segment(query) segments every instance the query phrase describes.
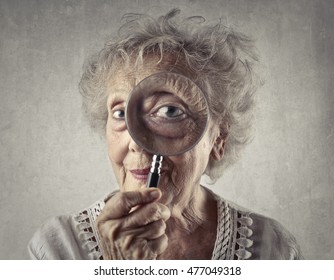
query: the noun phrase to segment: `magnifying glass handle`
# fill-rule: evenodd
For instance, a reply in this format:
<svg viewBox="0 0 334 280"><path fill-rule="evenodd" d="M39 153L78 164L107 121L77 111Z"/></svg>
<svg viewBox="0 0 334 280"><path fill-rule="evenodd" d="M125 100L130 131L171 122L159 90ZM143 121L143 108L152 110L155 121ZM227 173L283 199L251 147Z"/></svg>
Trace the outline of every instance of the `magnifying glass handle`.
<svg viewBox="0 0 334 280"><path fill-rule="evenodd" d="M158 155L154 155L153 158L150 171L148 175L148 177L146 187L150 188L153 187L158 187L159 182L160 178L160 174L163 157L163 156Z"/></svg>

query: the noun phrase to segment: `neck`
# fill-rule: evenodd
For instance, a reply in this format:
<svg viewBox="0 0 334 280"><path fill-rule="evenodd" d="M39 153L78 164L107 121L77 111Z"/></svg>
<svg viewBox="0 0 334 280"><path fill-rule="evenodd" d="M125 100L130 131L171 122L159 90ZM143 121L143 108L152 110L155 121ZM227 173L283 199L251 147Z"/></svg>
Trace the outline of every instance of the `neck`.
<svg viewBox="0 0 334 280"><path fill-rule="evenodd" d="M179 201L171 207L171 217L169 223L170 224L169 228L175 229L176 228L187 233L191 233L195 231L199 226L205 227L205 223L209 223L216 222L217 218L217 211L216 202L212 193L205 188L199 185L188 197L187 199L183 198L183 201Z"/></svg>
<svg viewBox="0 0 334 280"><path fill-rule="evenodd" d="M206 189L207 188L200 187L200 198L193 199L187 208L178 208L174 207L172 211L172 217L167 222L167 228L166 232L168 239L168 247L166 251L159 256L159 259L210 259L212 255L217 233L217 202L213 193Z"/></svg>

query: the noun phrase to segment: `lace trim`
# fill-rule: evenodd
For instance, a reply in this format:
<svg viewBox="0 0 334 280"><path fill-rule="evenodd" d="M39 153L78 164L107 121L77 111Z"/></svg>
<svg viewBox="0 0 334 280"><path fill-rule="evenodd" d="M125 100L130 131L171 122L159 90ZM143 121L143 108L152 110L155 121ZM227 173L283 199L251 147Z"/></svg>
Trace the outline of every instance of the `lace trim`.
<svg viewBox="0 0 334 280"><path fill-rule="evenodd" d="M217 236L212 256L212 260L245 260L251 258L252 254L247 250L253 245L253 241L249 238L253 235L253 231L249 227L253 222L249 212L238 210L230 206L224 199L219 198L217 202L218 221L217 230ZM73 217L77 223L76 225L83 248L87 251L90 259L103 259L103 254L100 237L94 225L97 217L101 212L105 204L105 201L99 201L89 208L82 211Z"/></svg>
<svg viewBox="0 0 334 280"><path fill-rule="evenodd" d="M252 218L249 216L250 212L241 211L230 207L232 214L231 216L233 221L232 226L233 224L233 233L231 243L231 252L230 259L239 260L243 260L250 259L252 255L247 249L253 245L253 241L248 238L252 236L253 232L248 226L251 226L253 222Z"/></svg>
<svg viewBox="0 0 334 280"><path fill-rule="evenodd" d="M103 255L101 243L99 235L94 225L97 217L101 212L105 204L103 201L98 201L97 203L87 209L84 210L75 216L74 218L77 223L76 227L77 227L79 233L79 237L82 242L82 246L88 253L89 259L98 259L103 260Z"/></svg>
<svg viewBox="0 0 334 280"><path fill-rule="evenodd" d="M218 216L217 235L216 239L213 253L212 258L214 260L223 259L227 259L229 254L228 250L230 243L231 238L230 237L231 230L230 221L231 221L229 208L227 204L224 200L220 199L217 203Z"/></svg>
<svg viewBox="0 0 334 280"><path fill-rule="evenodd" d="M252 236L253 232L248 226L252 225L253 221L249 215L251 214L248 212L237 210L230 206L229 207L228 203L224 200L220 198L217 203L218 209L218 217L217 236L213 253L212 258L216 260L220 259L227 260L245 260L251 258L252 254L247 249L253 245L253 241L248 238Z"/></svg>

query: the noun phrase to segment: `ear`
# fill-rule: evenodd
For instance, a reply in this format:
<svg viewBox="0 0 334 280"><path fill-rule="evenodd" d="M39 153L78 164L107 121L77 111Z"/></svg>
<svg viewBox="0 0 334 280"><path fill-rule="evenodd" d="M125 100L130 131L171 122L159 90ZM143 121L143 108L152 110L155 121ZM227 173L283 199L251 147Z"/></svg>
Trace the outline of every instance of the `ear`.
<svg viewBox="0 0 334 280"><path fill-rule="evenodd" d="M223 156L224 156L225 138L220 134L216 139L212 149L210 155L214 160L218 161L222 160Z"/></svg>
<svg viewBox="0 0 334 280"><path fill-rule="evenodd" d="M229 125L227 122L225 123L221 123L217 130L217 138L216 138L212 149L210 155L211 156L213 160L219 161L223 159L224 155L225 144L228 137Z"/></svg>

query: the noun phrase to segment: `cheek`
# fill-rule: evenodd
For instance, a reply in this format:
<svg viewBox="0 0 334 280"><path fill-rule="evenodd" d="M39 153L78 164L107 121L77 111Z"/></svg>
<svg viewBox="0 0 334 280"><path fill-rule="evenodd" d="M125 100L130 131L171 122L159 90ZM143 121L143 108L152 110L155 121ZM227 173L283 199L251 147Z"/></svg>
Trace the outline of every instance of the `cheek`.
<svg viewBox="0 0 334 280"><path fill-rule="evenodd" d="M198 183L205 169L206 165L206 158L201 157L194 151L190 151L180 156L171 158L173 169L171 176L172 181L177 187L181 187Z"/></svg>
<svg viewBox="0 0 334 280"><path fill-rule="evenodd" d="M174 171L175 175L175 180L178 176L178 178L184 181L191 181L196 182L200 179L204 172L207 166L209 160L210 154L212 147L211 142L204 138L203 140L198 143L198 145L191 150L182 155L178 157L174 157L173 160L175 167Z"/></svg>
<svg viewBox="0 0 334 280"><path fill-rule="evenodd" d="M126 131L120 132L116 132L111 130L107 128L106 136L107 136L108 155L110 160L113 164L121 165L127 153L128 149L127 146L128 140L126 136Z"/></svg>

